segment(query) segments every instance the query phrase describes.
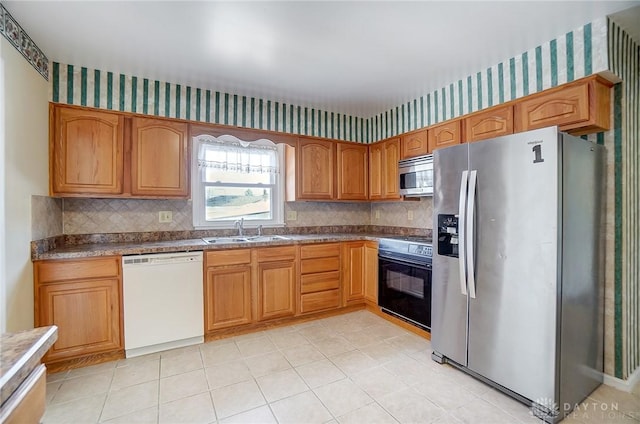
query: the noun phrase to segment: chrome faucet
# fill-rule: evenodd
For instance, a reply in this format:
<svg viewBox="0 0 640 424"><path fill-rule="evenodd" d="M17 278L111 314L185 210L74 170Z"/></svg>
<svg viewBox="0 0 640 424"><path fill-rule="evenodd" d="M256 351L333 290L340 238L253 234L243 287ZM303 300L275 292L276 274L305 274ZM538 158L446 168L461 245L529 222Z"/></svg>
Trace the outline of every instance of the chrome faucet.
<svg viewBox="0 0 640 424"><path fill-rule="evenodd" d="M258 236L262 236L263 225L262 227L262 225L258 225L257 230L257 234Z"/></svg>
<svg viewBox="0 0 640 424"><path fill-rule="evenodd" d="M244 235L244 230L243 226L244 218L240 218L242 219L235 221L234 225L237 229L238 227L238 236L241 237Z"/></svg>

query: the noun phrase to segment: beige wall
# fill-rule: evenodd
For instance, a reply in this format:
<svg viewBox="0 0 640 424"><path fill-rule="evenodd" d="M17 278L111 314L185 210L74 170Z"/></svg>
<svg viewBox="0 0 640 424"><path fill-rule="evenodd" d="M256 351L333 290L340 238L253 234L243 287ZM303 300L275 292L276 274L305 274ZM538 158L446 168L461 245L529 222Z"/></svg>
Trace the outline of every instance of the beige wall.
<svg viewBox="0 0 640 424"><path fill-rule="evenodd" d="M4 226L4 249L5 271L2 277L5 281L5 304L2 305L6 315L6 330L14 331L33 327L33 296L32 265L30 260L31 222L31 195L46 195L48 191L48 82L2 37L1 55L4 66L4 137L5 143L3 167L5 181L4 206L5 219Z"/></svg>

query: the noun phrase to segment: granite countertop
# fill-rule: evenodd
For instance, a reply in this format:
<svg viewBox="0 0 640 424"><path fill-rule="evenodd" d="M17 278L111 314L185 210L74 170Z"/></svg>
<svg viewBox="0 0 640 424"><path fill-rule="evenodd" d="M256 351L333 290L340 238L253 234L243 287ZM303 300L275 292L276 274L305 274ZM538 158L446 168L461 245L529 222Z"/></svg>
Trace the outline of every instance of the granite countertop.
<svg viewBox="0 0 640 424"><path fill-rule="evenodd" d="M0 335L0 406L6 401L27 377L40 363L41 359L57 339L57 326L46 326L14 333L7 333Z"/></svg>
<svg viewBox="0 0 640 424"><path fill-rule="evenodd" d="M111 243L97 243L62 246L46 252L33 254L32 260L67 259L104 256L144 254L172 252L201 251L240 248L265 247L299 244L352 240L377 240L381 235L365 234L332 234L294 235L284 235L288 239L251 242L234 242L231 237L223 237L224 242L206 243L202 238L194 239L163 241L145 242Z"/></svg>
<svg viewBox="0 0 640 424"><path fill-rule="evenodd" d="M67 259L119 255L126 255L175 252L218 250L222 249L278 246L296 244L307 244L325 242L356 240L375 240L392 235L375 233L327 233L323 234L281 234L288 239L279 240L240 242L233 241L231 237L225 237L213 244L206 243L202 238L165 241L132 242L118 243L97 243L70 245L61 246L44 252L33 252L31 260Z"/></svg>

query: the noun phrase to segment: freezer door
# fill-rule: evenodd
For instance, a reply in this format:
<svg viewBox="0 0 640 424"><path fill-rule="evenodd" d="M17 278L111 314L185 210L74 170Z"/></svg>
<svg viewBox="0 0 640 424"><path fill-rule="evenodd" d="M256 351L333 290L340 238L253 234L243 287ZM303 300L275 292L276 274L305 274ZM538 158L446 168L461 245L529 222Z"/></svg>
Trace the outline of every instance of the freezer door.
<svg viewBox="0 0 640 424"><path fill-rule="evenodd" d="M467 357L467 307L466 282L460 272L460 260L457 250L457 244L451 244L452 228L451 223L459 217L460 192L462 176L468 170L468 144L438 150L434 151L434 207L433 211L434 223L434 248L432 282L432 299L431 342L434 351L462 365L466 365ZM449 227L441 229L442 237L438 236L438 218L449 217Z"/></svg>
<svg viewBox="0 0 640 424"><path fill-rule="evenodd" d="M470 171L476 170L476 196L474 220L475 236L471 251L475 260L475 298L469 298L469 314L468 368L529 399L555 399L554 384L556 369L556 345L559 207L558 202L558 169L559 139L555 127L515 135L471 144L469 150Z"/></svg>

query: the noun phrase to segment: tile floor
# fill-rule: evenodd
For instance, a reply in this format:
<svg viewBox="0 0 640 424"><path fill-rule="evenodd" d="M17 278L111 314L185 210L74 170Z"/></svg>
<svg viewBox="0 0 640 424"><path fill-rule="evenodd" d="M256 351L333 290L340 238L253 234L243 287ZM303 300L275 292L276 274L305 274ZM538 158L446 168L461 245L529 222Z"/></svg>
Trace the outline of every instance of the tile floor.
<svg viewBox="0 0 640 424"><path fill-rule="evenodd" d="M190 347L48 375L46 410L43 423L347 423L537 423L528 408L448 365L439 365L430 359L430 343L369 312L360 311L343 315L221 340ZM640 394L623 393L602 385L565 423L640 423Z"/></svg>

